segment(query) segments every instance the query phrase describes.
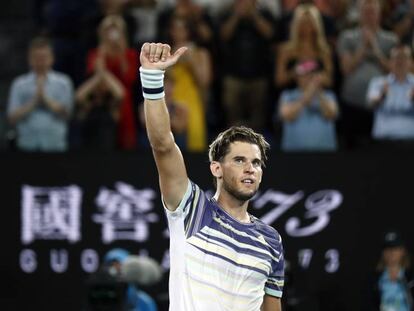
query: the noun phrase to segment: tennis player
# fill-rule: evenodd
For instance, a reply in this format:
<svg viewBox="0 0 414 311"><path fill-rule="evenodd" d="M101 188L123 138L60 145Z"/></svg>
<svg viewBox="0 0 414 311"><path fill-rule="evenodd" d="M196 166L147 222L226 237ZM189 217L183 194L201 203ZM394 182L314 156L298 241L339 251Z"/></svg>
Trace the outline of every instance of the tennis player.
<svg viewBox="0 0 414 311"><path fill-rule="evenodd" d="M170 311L281 311L281 300L284 282L284 258L281 238L277 231L247 212L249 200L257 193L262 178L264 162L269 145L261 135L246 127L232 127L220 134L211 144L209 150L210 170L215 182L216 192L213 198L208 198L202 190L188 178L183 156L175 143L170 127L169 115L164 98L163 81L164 71L175 64L186 51L186 47L180 48L172 55L170 45L159 43L144 43L140 55L141 66L140 71L147 131L158 171L160 187L170 232L170 278L169 283Z"/></svg>

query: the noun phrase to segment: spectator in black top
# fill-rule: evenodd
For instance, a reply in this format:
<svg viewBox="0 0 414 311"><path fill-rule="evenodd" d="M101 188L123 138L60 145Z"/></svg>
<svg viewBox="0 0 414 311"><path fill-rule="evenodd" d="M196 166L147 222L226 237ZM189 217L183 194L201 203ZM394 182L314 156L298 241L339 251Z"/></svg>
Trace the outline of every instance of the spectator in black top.
<svg viewBox="0 0 414 311"><path fill-rule="evenodd" d="M256 0L235 0L232 6L222 20L220 27L220 35L222 46L222 63L225 64L222 91L223 96L222 100L226 113L227 125L243 124L254 128L261 131L265 125L264 114L267 97L269 74L271 74L272 54L271 46L275 33L275 23L272 16L269 12L258 9Z"/></svg>
<svg viewBox="0 0 414 311"><path fill-rule="evenodd" d="M114 150L116 145L116 140L117 126L120 114L120 105L125 95L125 91L122 83L104 66L102 58L97 60L95 73L79 87L76 93L76 100L78 107L78 111L77 116L81 131L80 131L82 146L89 149L102 150Z"/></svg>

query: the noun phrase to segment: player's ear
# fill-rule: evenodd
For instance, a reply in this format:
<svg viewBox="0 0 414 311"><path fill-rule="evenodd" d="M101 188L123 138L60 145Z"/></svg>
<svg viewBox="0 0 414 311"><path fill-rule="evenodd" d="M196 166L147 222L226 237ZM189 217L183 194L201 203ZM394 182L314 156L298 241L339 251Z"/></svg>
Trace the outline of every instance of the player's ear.
<svg viewBox="0 0 414 311"><path fill-rule="evenodd" d="M221 178L222 176L222 172L221 163L217 161L212 161L210 164L210 169L213 176L217 178Z"/></svg>

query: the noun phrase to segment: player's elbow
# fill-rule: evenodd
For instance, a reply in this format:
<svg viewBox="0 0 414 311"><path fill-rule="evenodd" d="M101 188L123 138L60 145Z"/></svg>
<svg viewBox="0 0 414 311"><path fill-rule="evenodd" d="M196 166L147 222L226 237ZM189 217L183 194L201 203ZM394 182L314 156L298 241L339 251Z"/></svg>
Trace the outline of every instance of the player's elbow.
<svg viewBox="0 0 414 311"><path fill-rule="evenodd" d="M167 135L163 137L159 137L150 139L150 141L151 147L153 151L160 154L164 154L169 152L175 148L175 142L172 133L169 134L171 135Z"/></svg>

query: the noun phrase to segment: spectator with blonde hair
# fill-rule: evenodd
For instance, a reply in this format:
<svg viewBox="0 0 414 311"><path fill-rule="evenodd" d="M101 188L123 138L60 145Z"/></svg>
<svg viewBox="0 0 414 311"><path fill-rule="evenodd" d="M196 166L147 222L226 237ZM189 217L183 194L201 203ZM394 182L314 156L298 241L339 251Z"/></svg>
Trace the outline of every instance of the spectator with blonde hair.
<svg viewBox="0 0 414 311"><path fill-rule="evenodd" d="M209 90L212 79L212 71L211 56L207 49L197 45L192 36L192 28L189 20L180 16L175 16L170 20L169 35L172 50L175 50L183 46L188 46L188 51L171 70L172 78L174 81L174 88L172 96L172 101L183 103L188 111L188 121L186 145L188 151L196 151L194 152L204 151L207 147L207 137L206 114Z"/></svg>
<svg viewBox="0 0 414 311"><path fill-rule="evenodd" d="M296 65L295 71L298 87L290 90L285 90L281 93L278 117L283 122L283 133L281 145L281 149L288 152L295 151L336 151L337 145L335 127L335 120L338 115L338 107L334 93L322 88L322 78L316 61L305 61Z"/></svg>
<svg viewBox="0 0 414 311"><path fill-rule="evenodd" d="M316 61L321 69L320 75L322 86L327 87L332 86L333 64L331 50L327 42L325 34L322 25L321 15L317 8L311 4L299 5L295 10L290 30L290 36L288 41L284 43L279 47L276 65L276 73L275 77L276 85L280 88L290 87L294 85L295 79L295 65L300 62L310 60Z"/></svg>

